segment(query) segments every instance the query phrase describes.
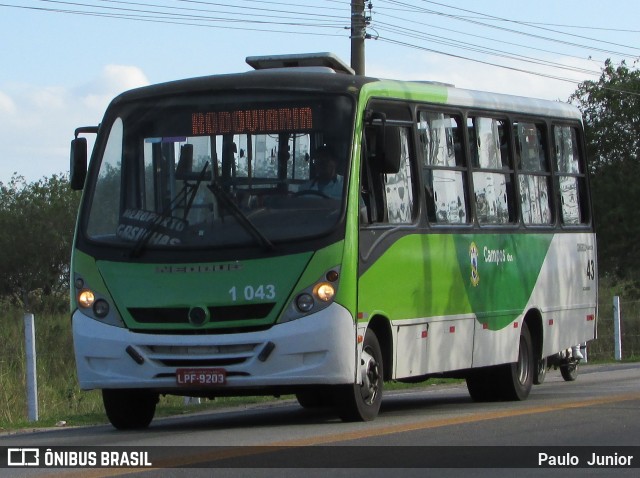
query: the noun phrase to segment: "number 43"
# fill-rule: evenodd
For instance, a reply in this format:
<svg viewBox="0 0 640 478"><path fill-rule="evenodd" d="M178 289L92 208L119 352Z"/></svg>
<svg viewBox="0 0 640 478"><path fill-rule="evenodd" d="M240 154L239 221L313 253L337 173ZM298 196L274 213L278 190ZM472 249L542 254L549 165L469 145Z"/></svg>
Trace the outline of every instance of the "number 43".
<svg viewBox="0 0 640 478"><path fill-rule="evenodd" d="M593 280L595 279L595 264L594 260L588 260L587 265L587 269L586 271L588 279Z"/></svg>

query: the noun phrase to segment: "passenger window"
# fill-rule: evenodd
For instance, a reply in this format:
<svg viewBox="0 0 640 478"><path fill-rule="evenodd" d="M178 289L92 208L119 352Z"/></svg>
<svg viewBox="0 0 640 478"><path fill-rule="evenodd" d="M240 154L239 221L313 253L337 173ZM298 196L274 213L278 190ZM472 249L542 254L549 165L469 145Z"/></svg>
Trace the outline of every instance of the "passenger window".
<svg viewBox="0 0 640 478"><path fill-rule="evenodd" d="M427 214L430 222L440 224L458 224L467 223L469 219L465 186L466 178L465 157L462 136L461 119L457 116L436 112L430 112L422 111L419 116L418 130L423 152L423 172L427 204Z"/></svg>
<svg viewBox="0 0 640 478"><path fill-rule="evenodd" d="M585 171L581 166L579 145L576 128L566 126L554 126L554 154L555 166L558 176L559 193L561 202L561 217L563 225L576 225L588 222L586 200L586 180Z"/></svg>
<svg viewBox="0 0 640 478"><path fill-rule="evenodd" d="M514 223L516 218L513 188L513 171L510 166L508 133L505 121L501 119L482 117L468 117L467 126L474 169L472 176L474 187L474 194L477 220L481 224L493 225Z"/></svg>
<svg viewBox="0 0 640 478"><path fill-rule="evenodd" d="M553 219L551 204L550 186L551 178L549 171L544 125L525 122L515 122L513 126L515 138L516 158L516 165L521 169L518 184L523 222L529 225L547 225L552 223Z"/></svg>
<svg viewBox="0 0 640 478"><path fill-rule="evenodd" d="M409 128L399 128L401 152L400 161L400 168L396 174L384 174L384 184L387 214L389 223L411 223L413 219L414 204L412 179L411 162L410 158L411 152L409 137Z"/></svg>

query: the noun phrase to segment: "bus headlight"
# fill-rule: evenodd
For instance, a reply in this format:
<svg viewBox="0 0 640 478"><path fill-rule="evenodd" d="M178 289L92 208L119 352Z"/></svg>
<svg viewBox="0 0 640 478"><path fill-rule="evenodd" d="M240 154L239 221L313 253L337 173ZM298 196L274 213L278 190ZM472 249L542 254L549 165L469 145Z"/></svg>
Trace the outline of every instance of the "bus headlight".
<svg viewBox="0 0 640 478"><path fill-rule="evenodd" d="M314 294L317 299L323 302L328 302L332 301L335 294L335 289L333 285L327 282L322 282L324 283L317 284L314 289Z"/></svg>
<svg viewBox="0 0 640 478"><path fill-rule="evenodd" d="M334 301L339 283L339 268L335 267L326 272L316 283L299 292L299 293L292 301L279 320L279 323L288 322L322 310L327 307Z"/></svg>
<svg viewBox="0 0 640 478"><path fill-rule="evenodd" d="M92 307L95 301L95 296L92 290L84 289L79 292L78 297L78 304L84 308L88 308Z"/></svg>
<svg viewBox="0 0 640 478"><path fill-rule="evenodd" d="M107 301L103 299L99 299L94 303L93 308L94 314L99 318L103 319L104 318L109 314L110 307Z"/></svg>
<svg viewBox="0 0 640 478"><path fill-rule="evenodd" d="M312 310L314 305L314 299L309 293L304 293L299 295L296 299L296 305L300 312L306 313Z"/></svg>
<svg viewBox="0 0 640 478"><path fill-rule="evenodd" d="M75 297L78 308L84 316L99 321L104 324L120 327L125 327L124 323L112 301L108 295L95 290L80 276L76 274L73 284L75 287Z"/></svg>

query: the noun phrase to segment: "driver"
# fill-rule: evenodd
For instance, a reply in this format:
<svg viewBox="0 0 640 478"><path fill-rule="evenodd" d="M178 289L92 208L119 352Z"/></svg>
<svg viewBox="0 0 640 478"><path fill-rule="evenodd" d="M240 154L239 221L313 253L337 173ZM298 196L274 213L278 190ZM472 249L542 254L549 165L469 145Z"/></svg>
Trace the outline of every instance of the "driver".
<svg viewBox="0 0 640 478"><path fill-rule="evenodd" d="M309 182L302 186L302 190L317 191L331 198L341 198L343 187L343 177L337 173L337 162L335 156L329 147L325 145L317 149L314 157L315 175Z"/></svg>

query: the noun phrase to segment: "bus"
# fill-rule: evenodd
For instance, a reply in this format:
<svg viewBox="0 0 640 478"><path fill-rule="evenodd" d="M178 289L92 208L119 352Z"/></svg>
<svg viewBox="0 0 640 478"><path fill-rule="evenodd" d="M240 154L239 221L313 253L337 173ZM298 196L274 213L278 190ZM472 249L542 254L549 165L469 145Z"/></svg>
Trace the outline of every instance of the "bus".
<svg viewBox="0 0 640 478"><path fill-rule="evenodd" d="M73 189L83 190L71 260L71 315L78 380L82 390L101 389L106 416L116 429L144 428L151 424L160 395L210 398L249 395L294 395L302 407L328 407L345 421L372 421L379 412L385 382L420 382L433 377L464 378L473 401L524 400L551 367L559 368L567 381L575 379L580 356L574 347L596 337L597 289L596 239L590 201L582 119L578 109L564 103L461 89L441 83L396 81L357 75L333 53L247 57L252 71L180 80L127 91L112 100L99 126L78 128L72 141L70 181ZM329 176L320 180L322 156L329 155ZM97 133L89 162L88 134Z"/></svg>

